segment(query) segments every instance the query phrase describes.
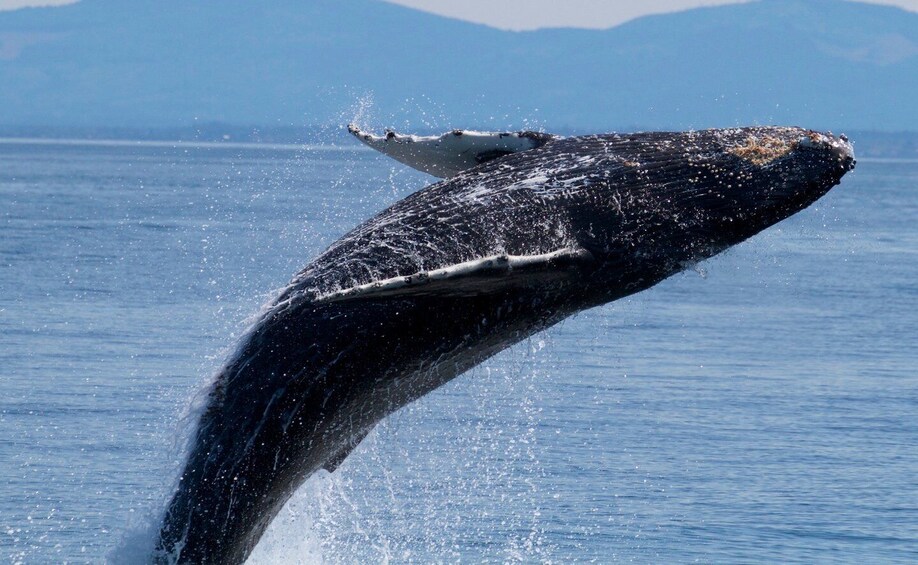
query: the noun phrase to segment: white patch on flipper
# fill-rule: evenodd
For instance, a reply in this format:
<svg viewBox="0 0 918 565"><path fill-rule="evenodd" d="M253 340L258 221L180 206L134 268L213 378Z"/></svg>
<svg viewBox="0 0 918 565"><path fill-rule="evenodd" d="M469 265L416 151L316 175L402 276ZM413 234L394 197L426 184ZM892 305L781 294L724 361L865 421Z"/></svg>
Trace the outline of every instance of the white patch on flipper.
<svg viewBox="0 0 918 565"><path fill-rule="evenodd" d="M507 154L534 149L543 145L557 136L536 132L481 132L469 130L458 130L438 136L401 135L389 130L385 136L378 136L362 131L353 125L348 125L348 131L365 144L408 166L440 178L448 178L488 160Z"/></svg>
<svg viewBox="0 0 918 565"><path fill-rule="evenodd" d="M593 254L583 248L566 248L552 252L536 255L496 255L469 261L430 271L423 271L407 276L399 276L381 280L334 292L318 298L316 302L333 302L353 298L394 294L409 292L414 289L421 290L432 283L476 275L492 275L511 272L515 269L544 265L561 260L590 260Z"/></svg>

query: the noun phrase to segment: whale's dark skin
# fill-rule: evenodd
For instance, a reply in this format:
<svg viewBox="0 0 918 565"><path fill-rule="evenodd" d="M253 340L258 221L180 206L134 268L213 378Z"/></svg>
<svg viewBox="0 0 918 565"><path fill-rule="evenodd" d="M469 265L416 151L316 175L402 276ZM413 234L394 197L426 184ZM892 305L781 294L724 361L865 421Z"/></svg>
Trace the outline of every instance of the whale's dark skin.
<svg viewBox="0 0 918 565"><path fill-rule="evenodd" d="M850 145L839 139L796 128L753 128L694 132L591 136L552 140L543 147L494 159L409 196L337 241L294 279L250 332L235 355L217 377L178 488L165 513L154 562L242 563L271 521L299 485L322 467L332 471L381 419L511 345L575 313L644 290L696 262L712 256L807 207L834 186L855 165ZM549 258L512 269L474 269L425 284L389 285L349 293L345 289L500 255Z"/></svg>

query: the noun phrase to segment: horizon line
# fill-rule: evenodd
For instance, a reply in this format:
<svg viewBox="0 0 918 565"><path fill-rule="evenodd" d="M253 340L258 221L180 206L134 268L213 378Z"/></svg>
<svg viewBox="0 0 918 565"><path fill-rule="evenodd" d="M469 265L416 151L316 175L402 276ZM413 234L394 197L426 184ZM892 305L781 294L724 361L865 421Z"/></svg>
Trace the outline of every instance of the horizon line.
<svg viewBox="0 0 918 565"><path fill-rule="evenodd" d="M200 149L252 149L293 152L308 151L370 151L361 145L348 146L332 144L299 144L264 142L201 141L124 139L91 139L69 138L13 137L0 137L0 145L74 146L79 147L99 147L158 148L179 149L183 148Z"/></svg>

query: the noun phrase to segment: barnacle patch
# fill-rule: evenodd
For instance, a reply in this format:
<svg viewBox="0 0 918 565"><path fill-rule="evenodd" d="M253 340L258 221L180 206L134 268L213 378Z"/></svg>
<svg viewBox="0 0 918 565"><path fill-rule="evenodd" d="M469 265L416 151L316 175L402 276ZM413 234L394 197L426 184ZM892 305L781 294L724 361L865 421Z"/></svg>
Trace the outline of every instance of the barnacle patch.
<svg viewBox="0 0 918 565"><path fill-rule="evenodd" d="M727 151L758 166L764 166L788 154L796 148L797 143L788 141L781 138L767 135L759 136L748 136L744 145L736 145Z"/></svg>

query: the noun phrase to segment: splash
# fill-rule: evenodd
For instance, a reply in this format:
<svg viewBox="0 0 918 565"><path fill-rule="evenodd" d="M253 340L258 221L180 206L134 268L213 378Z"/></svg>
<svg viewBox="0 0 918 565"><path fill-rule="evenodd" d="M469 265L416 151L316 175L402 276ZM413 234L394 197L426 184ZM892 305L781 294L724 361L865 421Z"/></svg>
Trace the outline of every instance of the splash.
<svg viewBox="0 0 918 565"><path fill-rule="evenodd" d="M507 351L465 377L391 416L374 430L333 475L321 471L300 488L268 530L247 563L261 565L271 563L306 565L348 562L388 563L395 562L434 562L439 560L550 561L554 548L546 539L542 514L551 497L551 482L542 464L542 435L548 432L540 425L545 388L552 386L551 377L557 363L549 337L539 335L523 347Z"/></svg>

